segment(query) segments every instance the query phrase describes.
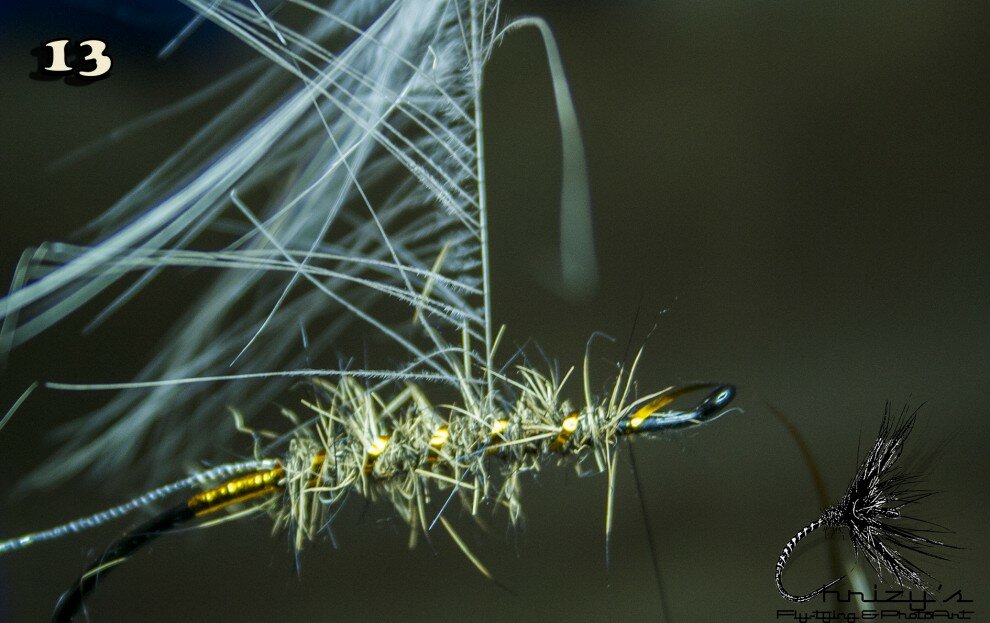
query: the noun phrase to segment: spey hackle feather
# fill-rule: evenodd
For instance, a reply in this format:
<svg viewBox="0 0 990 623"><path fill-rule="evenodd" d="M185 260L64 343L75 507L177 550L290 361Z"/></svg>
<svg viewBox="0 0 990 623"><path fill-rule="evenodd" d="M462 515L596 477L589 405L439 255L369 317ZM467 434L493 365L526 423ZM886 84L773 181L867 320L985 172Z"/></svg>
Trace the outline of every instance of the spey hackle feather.
<svg viewBox="0 0 990 623"><path fill-rule="evenodd" d="M899 464L907 438L915 426L917 412L908 412L907 407L897 416L892 415L888 404L876 439L860 464L853 479L839 502L823 511L820 517L797 533L784 547L775 567L776 586L781 595L790 601L806 602L820 595L843 579L838 578L805 595L795 595L783 588L782 575L798 543L813 531L821 528L846 531L856 553L862 556L881 578L885 573L899 586L913 586L923 590L929 588L922 577L928 575L906 557L911 552L938 559L945 559L939 551L951 546L932 537L946 531L933 524L916 518L910 514L915 504L933 493L919 488L924 475Z"/></svg>
<svg viewBox="0 0 990 623"><path fill-rule="evenodd" d="M557 47L545 22L527 17L501 26L498 2L490 0L288 1L264 7L254 0L183 0L185 4L253 49L260 57L213 88L218 91L249 81L228 106L152 174L90 225L91 245L48 243L23 255L10 293L0 303L0 349L24 343L107 290L119 292L92 322L99 325L166 270L176 267L212 272L213 280L202 295L181 306L184 316L132 382L95 384L47 383L56 390L117 392L106 407L82 419L66 433L67 443L31 481L46 485L84 473L110 481L135 472L159 483L185 465L212 463L214 467L143 494L121 505L46 531L0 542L0 553L71 534L205 486L152 525L173 525L247 502L246 512L271 511L277 525L294 529L296 546L324 531L348 492L389 500L416 535L440 522L460 541L441 515L455 497L476 514L483 501L505 506L513 522L520 516L519 478L550 460L576 456L579 468L614 474L614 447L620 436L699 426L722 415L735 390L715 383L639 393L634 364L622 369L599 398L584 360L582 401L564 398L566 378L497 357L502 334L492 317L482 91L484 68L497 43L514 28L534 27L542 36L553 79L563 151L561 282L579 291L595 280L584 153ZM251 430L256 416L301 380L310 383L302 406L283 410L289 430L260 435L253 460L217 465L238 430ZM359 367L341 346L356 335L371 347ZM342 357L339 367L314 367L310 362L331 349ZM147 537L135 533L108 551L126 555ZM82 581L61 610L69 619L85 592ZM93 582L117 561L100 560L86 581ZM441 393L454 398L443 404L428 397ZM231 426L227 409L237 409L237 426Z"/></svg>

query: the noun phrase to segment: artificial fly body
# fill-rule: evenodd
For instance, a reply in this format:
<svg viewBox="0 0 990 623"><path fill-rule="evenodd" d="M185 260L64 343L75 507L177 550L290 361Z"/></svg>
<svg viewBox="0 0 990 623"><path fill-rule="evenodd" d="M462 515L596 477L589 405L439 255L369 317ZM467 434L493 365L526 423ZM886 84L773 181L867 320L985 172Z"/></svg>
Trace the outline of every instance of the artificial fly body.
<svg viewBox="0 0 990 623"><path fill-rule="evenodd" d="M480 501L493 499L507 508L513 523L520 517L519 476L537 470L549 457L574 457L579 463L590 455L598 462L611 462L612 447L619 437L699 426L724 414L736 391L731 385L673 387L625 406L617 396L598 406L577 411L554 405L554 393L529 392L512 412L496 419L477 416L440 418L433 407L424 403L417 387L411 385L406 398L417 403L397 417L389 414L399 408L394 402L387 411L367 410L379 402L356 382L346 380L339 385L316 381L321 397L308 405L319 416L316 438L299 437L290 444L290 455L281 460L266 459L223 466L147 493L118 507L39 533L0 542L0 554L94 527L173 496L179 491L229 475L229 479L196 494L133 530L98 557L59 601L52 621L70 621L78 613L84 600L110 572L141 547L161 535L237 504L254 504L249 509L270 511L277 525L295 526L297 548L323 532L337 508L354 492L368 499L387 498L410 526L411 546L418 531L426 534L439 520L479 571L491 578L489 572L469 551L441 514L455 494L476 515ZM686 410L667 408L684 396L700 393L704 398ZM433 517L427 514L433 492L443 493L446 501ZM528 370L530 382L548 392L555 386Z"/></svg>
<svg viewBox="0 0 990 623"><path fill-rule="evenodd" d="M915 424L916 412L908 414L906 409L897 417L892 416L888 404L877 438L858 468L842 499L790 539L781 552L775 568L776 587L783 598L796 602L806 602L820 595L843 579L837 578L804 595L794 595L783 587L782 575L798 543L812 532L821 528L846 531L856 553L863 556L878 575L888 573L896 584L902 587L908 585L926 590L927 586L922 577L925 573L903 555L909 551L944 560L938 550L950 546L928 535L944 533L944 529L906 514L906 510L932 492L917 489L922 475L912 472L897 464L902 454L905 443Z"/></svg>

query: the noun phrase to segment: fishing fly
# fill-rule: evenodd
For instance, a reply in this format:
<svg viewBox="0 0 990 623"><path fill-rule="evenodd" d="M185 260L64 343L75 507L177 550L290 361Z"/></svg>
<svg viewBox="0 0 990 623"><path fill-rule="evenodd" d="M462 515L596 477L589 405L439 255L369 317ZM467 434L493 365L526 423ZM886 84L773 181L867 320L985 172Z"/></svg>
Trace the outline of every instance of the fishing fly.
<svg viewBox="0 0 990 623"><path fill-rule="evenodd" d="M259 58L213 89L248 83L229 105L151 175L91 224L92 245L49 243L25 254L1 307L3 347L20 346L107 290L117 293L91 325L102 323L169 267L211 271L213 279L133 382L47 385L63 391L116 391L109 405L79 421L70 442L34 476L34 483L59 482L84 472L110 478L136 464L148 465L147 477L163 483L180 465L211 460L213 466L104 511L49 529L0 542L0 554L61 537L181 498L106 550L61 598L54 620L70 620L105 575L152 538L236 507L239 515L265 512L292 534L296 548L329 530L335 513L349 496L388 500L410 529L410 542L440 524L480 571L488 572L442 515L454 499L475 515L484 503L505 508L512 523L521 515L521 478L553 458L614 475L616 442L623 437L696 427L723 416L736 390L726 383L691 384L642 393L636 380L638 356L598 393L586 361L562 374L532 365L521 354L499 355L504 333L492 316L489 223L482 100L485 66L497 44L514 29L534 28L541 34L553 79L563 152L561 283L575 291L594 285L595 273L585 158L559 52L545 22L529 17L503 24L495 0L411 0L320 3L290 0L266 11L254 1L184 0L185 4L253 49ZM273 432L252 427L257 416L302 380L306 396L282 411L289 430ZM255 457L229 464L215 461L239 429L255 435ZM314 367L311 358L361 342L376 347L342 359L340 366ZM228 408L236 409L236 426L219 425ZM579 382L578 400L568 393Z"/></svg>
<svg viewBox="0 0 990 623"><path fill-rule="evenodd" d="M912 506L933 493L919 488L921 474L908 470L898 462L902 455L905 442L915 425L917 412L908 413L907 408L898 416L892 416L888 404L876 439L859 466L854 477L840 501L822 512L820 517L801 530L784 545L775 567L775 579L778 592L786 599L796 602L806 602L822 594L844 578L837 578L806 594L793 594L783 587L782 575L799 541L818 529L841 530L847 532L856 553L864 557L878 575L888 574L898 586L913 586L927 591L926 573L904 556L908 551L944 561L940 551L949 546L933 536L946 531L936 525L919 519L910 514Z"/></svg>

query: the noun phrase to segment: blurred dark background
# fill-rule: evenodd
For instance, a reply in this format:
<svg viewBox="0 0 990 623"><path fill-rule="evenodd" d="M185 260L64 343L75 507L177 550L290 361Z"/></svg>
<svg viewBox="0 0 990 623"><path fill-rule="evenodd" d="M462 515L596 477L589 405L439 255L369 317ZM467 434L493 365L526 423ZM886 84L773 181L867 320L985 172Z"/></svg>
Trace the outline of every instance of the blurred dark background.
<svg viewBox="0 0 990 623"><path fill-rule="evenodd" d="M493 232L496 315L517 344L531 337L565 366L579 363L588 335L601 330L617 338L594 349L600 362L619 360L628 341L640 346L654 326L639 379L656 386L701 379L734 382L744 412L677 439L636 442L637 463L646 498L643 517L625 450L619 471L615 531L607 563L604 539L605 477L577 478L569 467L547 468L526 483L524 530L512 531L500 514L485 533L464 516L456 521L462 535L509 592L482 578L445 535L408 552L405 529L385 504L347 512L337 523L338 548L314 542L296 559L286 538L264 518L166 538L116 571L89 604L90 621L212 621L657 620L659 605L646 526L655 538L668 609L676 621L773 620L782 602L773 585L773 564L786 539L818 514L819 505L799 451L769 408L785 412L809 441L834 499L855 470L857 451L872 440L886 403L924 405L911 451L941 449L926 483L941 493L925 501L924 516L954 529L952 562L926 565L948 595L961 588L978 615L990 607L987 388L990 297L988 151L988 4L980 2L815 3L506 2L505 15L538 14L549 19L561 47L588 151L602 287L587 303L562 302L545 285L556 245L560 150L549 79L540 42L533 32L518 32L497 49L488 70L485 99ZM188 19L187 9L162 9L160 3L76 2L5 3L0 12L0 215L0 276L10 278L22 249L46 240L64 240L147 174L222 104L222 98L65 166L52 167L60 157L217 80L252 54L216 28L202 28L165 62L154 55ZM91 336L79 335L96 304L13 353L0 379L0 413L34 380L123 381L140 368L201 276L168 277ZM58 596L123 524L0 558L0 621L46 621ZM107 396L38 391L0 434L0 492L8 492L52 451L51 429L98 406ZM0 537L40 529L132 496L81 482L44 492L5 496L0 504ZM112 77L83 88L31 80L33 46L57 36L107 38L116 63ZM795 562L786 582L797 593L831 578L820 546Z"/></svg>

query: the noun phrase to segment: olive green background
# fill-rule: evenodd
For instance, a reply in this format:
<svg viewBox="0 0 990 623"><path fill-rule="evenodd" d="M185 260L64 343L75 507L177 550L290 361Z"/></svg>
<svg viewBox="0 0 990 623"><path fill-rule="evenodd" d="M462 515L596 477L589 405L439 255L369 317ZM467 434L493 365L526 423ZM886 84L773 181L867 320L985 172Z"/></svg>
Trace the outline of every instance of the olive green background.
<svg viewBox="0 0 990 623"><path fill-rule="evenodd" d="M689 2L511 2L504 13L545 15L558 36L588 151L601 288L588 302L565 302L552 293L560 154L550 83L538 37L517 32L494 52L485 90L496 316L517 345L531 338L565 367L580 362L588 335L601 330L617 340L596 342L593 353L600 370L622 357L627 343L648 345L640 378L646 388L703 379L736 383L740 412L694 433L634 444L647 516L641 510L624 446L618 477L615 529L607 561L604 528L606 479L548 465L524 489L526 523L519 531L486 514L487 531L454 512L459 531L508 591L482 578L442 532L408 552L405 529L388 506L352 504L335 525L336 549L328 542L311 543L298 557L265 518L164 538L113 573L89 603L90 621L143 621L658 620L660 605L645 526L653 531L668 611L675 621L772 620L783 602L773 586L773 564L786 539L817 515L819 504L797 447L769 410L779 408L802 430L834 498L855 470L857 449L870 442L886 403L924 405L909 451L940 449L927 481L939 494L925 501L922 515L954 529L952 562L927 565L949 593L961 587L978 616L990 607L988 501L990 255L988 251L988 7L982 2L787 3ZM66 238L137 182L211 114L219 102L121 140L68 167L48 166L62 155L211 82L251 54L220 31L204 29L167 62L153 58L177 27L123 24L73 5L49 2L28 11L11 4L0 13L0 277L8 279L23 247ZM0 413L34 380L125 381L147 358L204 276L170 274L95 333L81 338L80 329L101 308L96 303L12 354L0 380ZM126 523L0 558L0 620L46 621L57 597ZM99 405L108 396L39 391L0 433L0 492L9 491L53 450L49 431ZM83 481L49 491L2 498L0 536L19 534L91 512L135 494ZM59 35L108 37L116 63L112 77L84 88L30 80L32 46ZM786 576L793 592L808 590L830 578L822 547L811 548Z"/></svg>

